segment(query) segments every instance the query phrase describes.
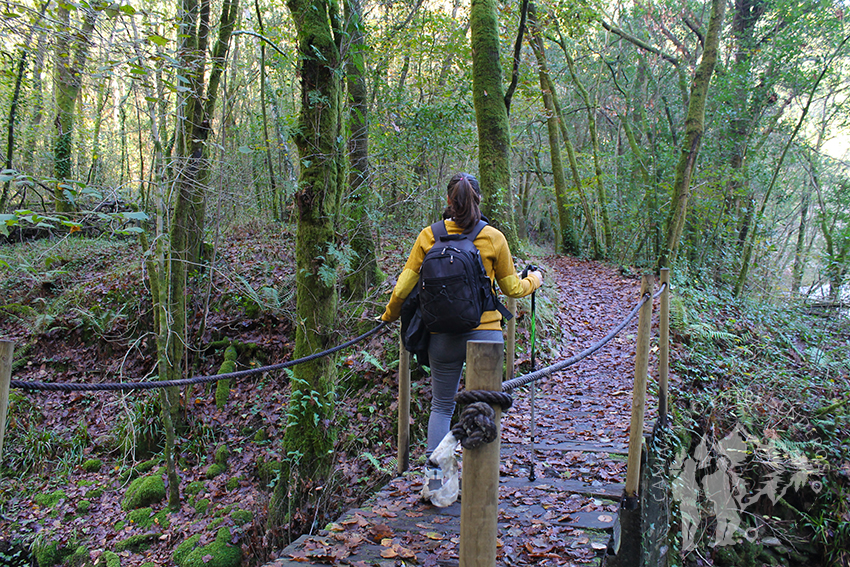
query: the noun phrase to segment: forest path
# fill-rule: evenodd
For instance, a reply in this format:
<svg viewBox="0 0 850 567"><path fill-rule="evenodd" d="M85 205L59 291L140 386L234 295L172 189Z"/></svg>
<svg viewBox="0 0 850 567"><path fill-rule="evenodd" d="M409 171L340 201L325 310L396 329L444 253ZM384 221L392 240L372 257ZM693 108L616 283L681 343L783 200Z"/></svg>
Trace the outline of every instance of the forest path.
<svg viewBox="0 0 850 567"><path fill-rule="evenodd" d="M530 407L529 385L513 392L514 405L502 418L499 514L497 565L584 565L598 563L614 523L625 477L637 320L633 320L613 341L586 359L538 383L535 399L536 433L534 482L529 480L531 449L529 437ZM402 565L447 566L458 565L460 501L444 509L420 502L421 476L416 472L394 479L361 508L348 511L339 521L317 535L302 536L266 567L290 567L302 565L398 566ZM541 320L543 300L538 298L538 329L547 324L545 340L538 342L538 368L568 358L602 338L627 315L639 299L640 279L622 277L615 268L573 258L547 257L546 295L554 304L547 322ZM654 401L648 400L647 425L654 420Z"/></svg>

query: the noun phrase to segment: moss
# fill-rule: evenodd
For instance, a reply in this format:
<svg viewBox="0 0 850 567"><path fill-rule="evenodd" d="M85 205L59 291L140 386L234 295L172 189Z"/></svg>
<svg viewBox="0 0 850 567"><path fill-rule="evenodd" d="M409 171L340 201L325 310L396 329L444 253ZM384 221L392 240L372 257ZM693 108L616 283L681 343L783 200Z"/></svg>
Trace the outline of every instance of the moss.
<svg viewBox="0 0 850 567"><path fill-rule="evenodd" d="M208 467L205 473L206 478L210 479L214 478L224 472L224 467L218 463L214 463Z"/></svg>
<svg viewBox="0 0 850 567"><path fill-rule="evenodd" d="M268 488L278 477L282 468L281 462L276 460L269 460L267 461L260 455L257 460L257 474L262 486Z"/></svg>
<svg viewBox="0 0 850 567"><path fill-rule="evenodd" d="M102 461L99 459L93 458L87 460L82 464L82 468L85 472L89 473L93 473L97 472L101 469L102 465Z"/></svg>
<svg viewBox="0 0 850 567"><path fill-rule="evenodd" d="M124 540L120 541L115 544L115 550L118 552L128 551L137 552L142 551L150 547L154 541L158 539L160 535L159 533L149 533L145 534L139 534L133 535Z"/></svg>
<svg viewBox="0 0 850 567"><path fill-rule="evenodd" d="M230 387L230 379L224 379L216 382L215 400L217 408L222 409L226 404L229 395ZM225 351L225 360L221 366L220 366L218 374L228 374L236 371L235 362L235 349L231 346ZM228 359L226 355L232 351L234 354L234 359Z"/></svg>
<svg viewBox="0 0 850 567"><path fill-rule="evenodd" d="M215 529L217 529L224 522L224 518L217 518L208 524L210 525L208 526L210 530Z"/></svg>
<svg viewBox="0 0 850 567"><path fill-rule="evenodd" d="M253 520L253 514L249 510L238 509L234 511L230 516L233 521L235 525L240 526L247 524Z"/></svg>
<svg viewBox="0 0 850 567"><path fill-rule="evenodd" d="M170 525L170 518L167 510L164 509L157 513L153 517L153 522L158 525L164 529L167 529Z"/></svg>
<svg viewBox="0 0 850 567"><path fill-rule="evenodd" d="M51 567L59 563L62 557L58 542L52 541L40 541L33 545L33 553L38 567Z"/></svg>
<svg viewBox="0 0 850 567"><path fill-rule="evenodd" d="M76 506L76 510L78 514L83 514L87 513L90 509L92 504L89 500L80 500Z"/></svg>
<svg viewBox="0 0 850 567"><path fill-rule="evenodd" d="M180 566L183 566L190 553L195 549L200 539L200 534L196 534L187 539L176 547L172 555L174 563Z"/></svg>
<svg viewBox="0 0 850 567"><path fill-rule="evenodd" d="M98 567L120 567L120 557L115 553L111 551L105 551L99 558L95 565Z"/></svg>
<svg viewBox="0 0 850 567"><path fill-rule="evenodd" d="M96 484L95 481L91 480L81 480L76 484L80 487L88 487L93 485Z"/></svg>
<svg viewBox="0 0 850 567"><path fill-rule="evenodd" d="M152 459L140 463L135 467L136 471L140 474L144 474L152 470L159 465L160 462L159 459Z"/></svg>
<svg viewBox="0 0 850 567"><path fill-rule="evenodd" d="M237 476L229 479L226 484L226 489L229 491L233 491L239 488L240 484L241 476Z"/></svg>
<svg viewBox="0 0 850 567"><path fill-rule="evenodd" d="M185 488L185 493L189 495L194 496L200 493L205 490L205 483L202 481L193 481Z"/></svg>
<svg viewBox="0 0 850 567"><path fill-rule="evenodd" d="M75 551L64 561L63 565L70 567L82 567L85 565L89 564L90 558L90 553L88 547L82 545L77 547Z"/></svg>
<svg viewBox="0 0 850 567"><path fill-rule="evenodd" d="M230 545L231 534L228 528L222 527L218 529L215 541L203 547L196 547L201 536L196 535L182 543L175 551L173 557L176 564L180 567L238 567L241 563L241 548Z"/></svg>
<svg viewBox="0 0 850 567"><path fill-rule="evenodd" d="M215 510L213 514L214 517L226 516L227 515L232 511L234 506L232 505L226 505L228 506L221 507Z"/></svg>
<svg viewBox="0 0 850 567"><path fill-rule="evenodd" d="M105 491L105 487L98 487L86 493L86 498L94 500L95 499L99 499Z"/></svg>
<svg viewBox="0 0 850 567"><path fill-rule="evenodd" d="M122 504L122 509L126 511L144 507L154 503L162 501L166 495L165 483L159 474L149 476L141 477L135 480L130 484Z"/></svg>
<svg viewBox="0 0 850 567"><path fill-rule="evenodd" d="M230 451L226 444L221 444L216 448L214 456L214 462L222 466L225 467L230 456Z"/></svg>
<svg viewBox="0 0 850 567"><path fill-rule="evenodd" d="M254 435L254 442L257 443L261 443L266 441L267 439L267 434L265 428L260 428L262 429L257 430Z"/></svg>
<svg viewBox="0 0 850 567"><path fill-rule="evenodd" d="M136 525L146 531L153 523L153 511L151 507L146 507L130 511L127 517L128 523Z"/></svg>
<svg viewBox="0 0 850 567"><path fill-rule="evenodd" d="M152 562L145 562L139 567L156 567L156 564Z"/></svg>
<svg viewBox="0 0 850 567"><path fill-rule="evenodd" d="M62 500L67 499L67 493L60 489L48 494L42 494L36 495L34 499L36 503L43 508L53 508Z"/></svg>
<svg viewBox="0 0 850 567"><path fill-rule="evenodd" d="M194 504L195 513L198 515L202 515L206 514L206 513L209 508L211 501L208 499L201 499Z"/></svg>

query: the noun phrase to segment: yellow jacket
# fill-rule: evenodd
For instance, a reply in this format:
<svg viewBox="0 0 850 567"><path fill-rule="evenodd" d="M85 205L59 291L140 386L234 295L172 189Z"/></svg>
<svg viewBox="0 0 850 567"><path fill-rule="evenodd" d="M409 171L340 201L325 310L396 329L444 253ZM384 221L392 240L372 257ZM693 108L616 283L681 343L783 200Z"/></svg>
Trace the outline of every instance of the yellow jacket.
<svg viewBox="0 0 850 567"><path fill-rule="evenodd" d="M498 284L500 290L507 296L517 298L527 296L540 287L541 283L538 278L530 274L523 280L517 275L506 239L499 230L487 225L480 232L473 242L480 252L483 265L490 279ZM420 232L414 244L404 268L397 282L381 319L389 323L399 318L402 304L418 282L420 268L426 254L436 242L430 225ZM501 314L497 311L487 311L482 314L480 325L475 330L500 330ZM445 220L445 224L448 234L458 234L464 231L451 220Z"/></svg>

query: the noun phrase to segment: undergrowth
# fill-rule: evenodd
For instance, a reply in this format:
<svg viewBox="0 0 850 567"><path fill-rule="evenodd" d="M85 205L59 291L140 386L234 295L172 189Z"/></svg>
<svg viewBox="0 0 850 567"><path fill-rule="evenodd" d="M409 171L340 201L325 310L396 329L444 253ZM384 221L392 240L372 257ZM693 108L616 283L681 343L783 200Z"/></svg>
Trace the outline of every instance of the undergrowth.
<svg viewBox="0 0 850 567"><path fill-rule="evenodd" d="M850 321L845 317L810 315L802 302L783 300L771 303L736 298L717 289L678 287L671 303L671 324L678 349L670 364L680 383L671 391L679 458L673 472L683 476L690 457L696 473L690 480L702 500L691 511L679 509L683 530L679 534L683 565L759 565L776 561L784 565L847 565L850 560L850 431ZM712 485L723 490L733 516L724 517L713 504Z"/></svg>

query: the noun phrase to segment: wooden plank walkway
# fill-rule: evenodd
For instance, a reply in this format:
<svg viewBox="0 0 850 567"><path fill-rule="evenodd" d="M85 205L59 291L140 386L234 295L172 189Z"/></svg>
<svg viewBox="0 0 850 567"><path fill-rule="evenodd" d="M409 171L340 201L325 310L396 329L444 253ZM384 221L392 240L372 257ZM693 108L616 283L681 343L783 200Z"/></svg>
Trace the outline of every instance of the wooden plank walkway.
<svg viewBox="0 0 850 567"><path fill-rule="evenodd" d="M616 518L617 504L624 488L634 357L635 321L605 348L563 372L553 375L538 385L535 407L538 441L534 449L536 481L528 481L530 460L529 429L530 404L526 387L513 392L514 405L502 418L497 565L515 566L524 565L563 566L598 565ZM421 477L415 471L393 480L362 507L345 513L338 521L314 535L300 537L266 567L290 567L310 565L349 565L354 567L427 566L458 566L460 502L444 509L420 502ZM556 258L552 260L559 305L550 335L557 344L545 347L553 360L566 358L600 338L630 310L639 296L639 281L621 277L613 269L571 258ZM647 400L646 424L655 421L655 400ZM575 285L571 282L594 282L590 286Z"/></svg>

